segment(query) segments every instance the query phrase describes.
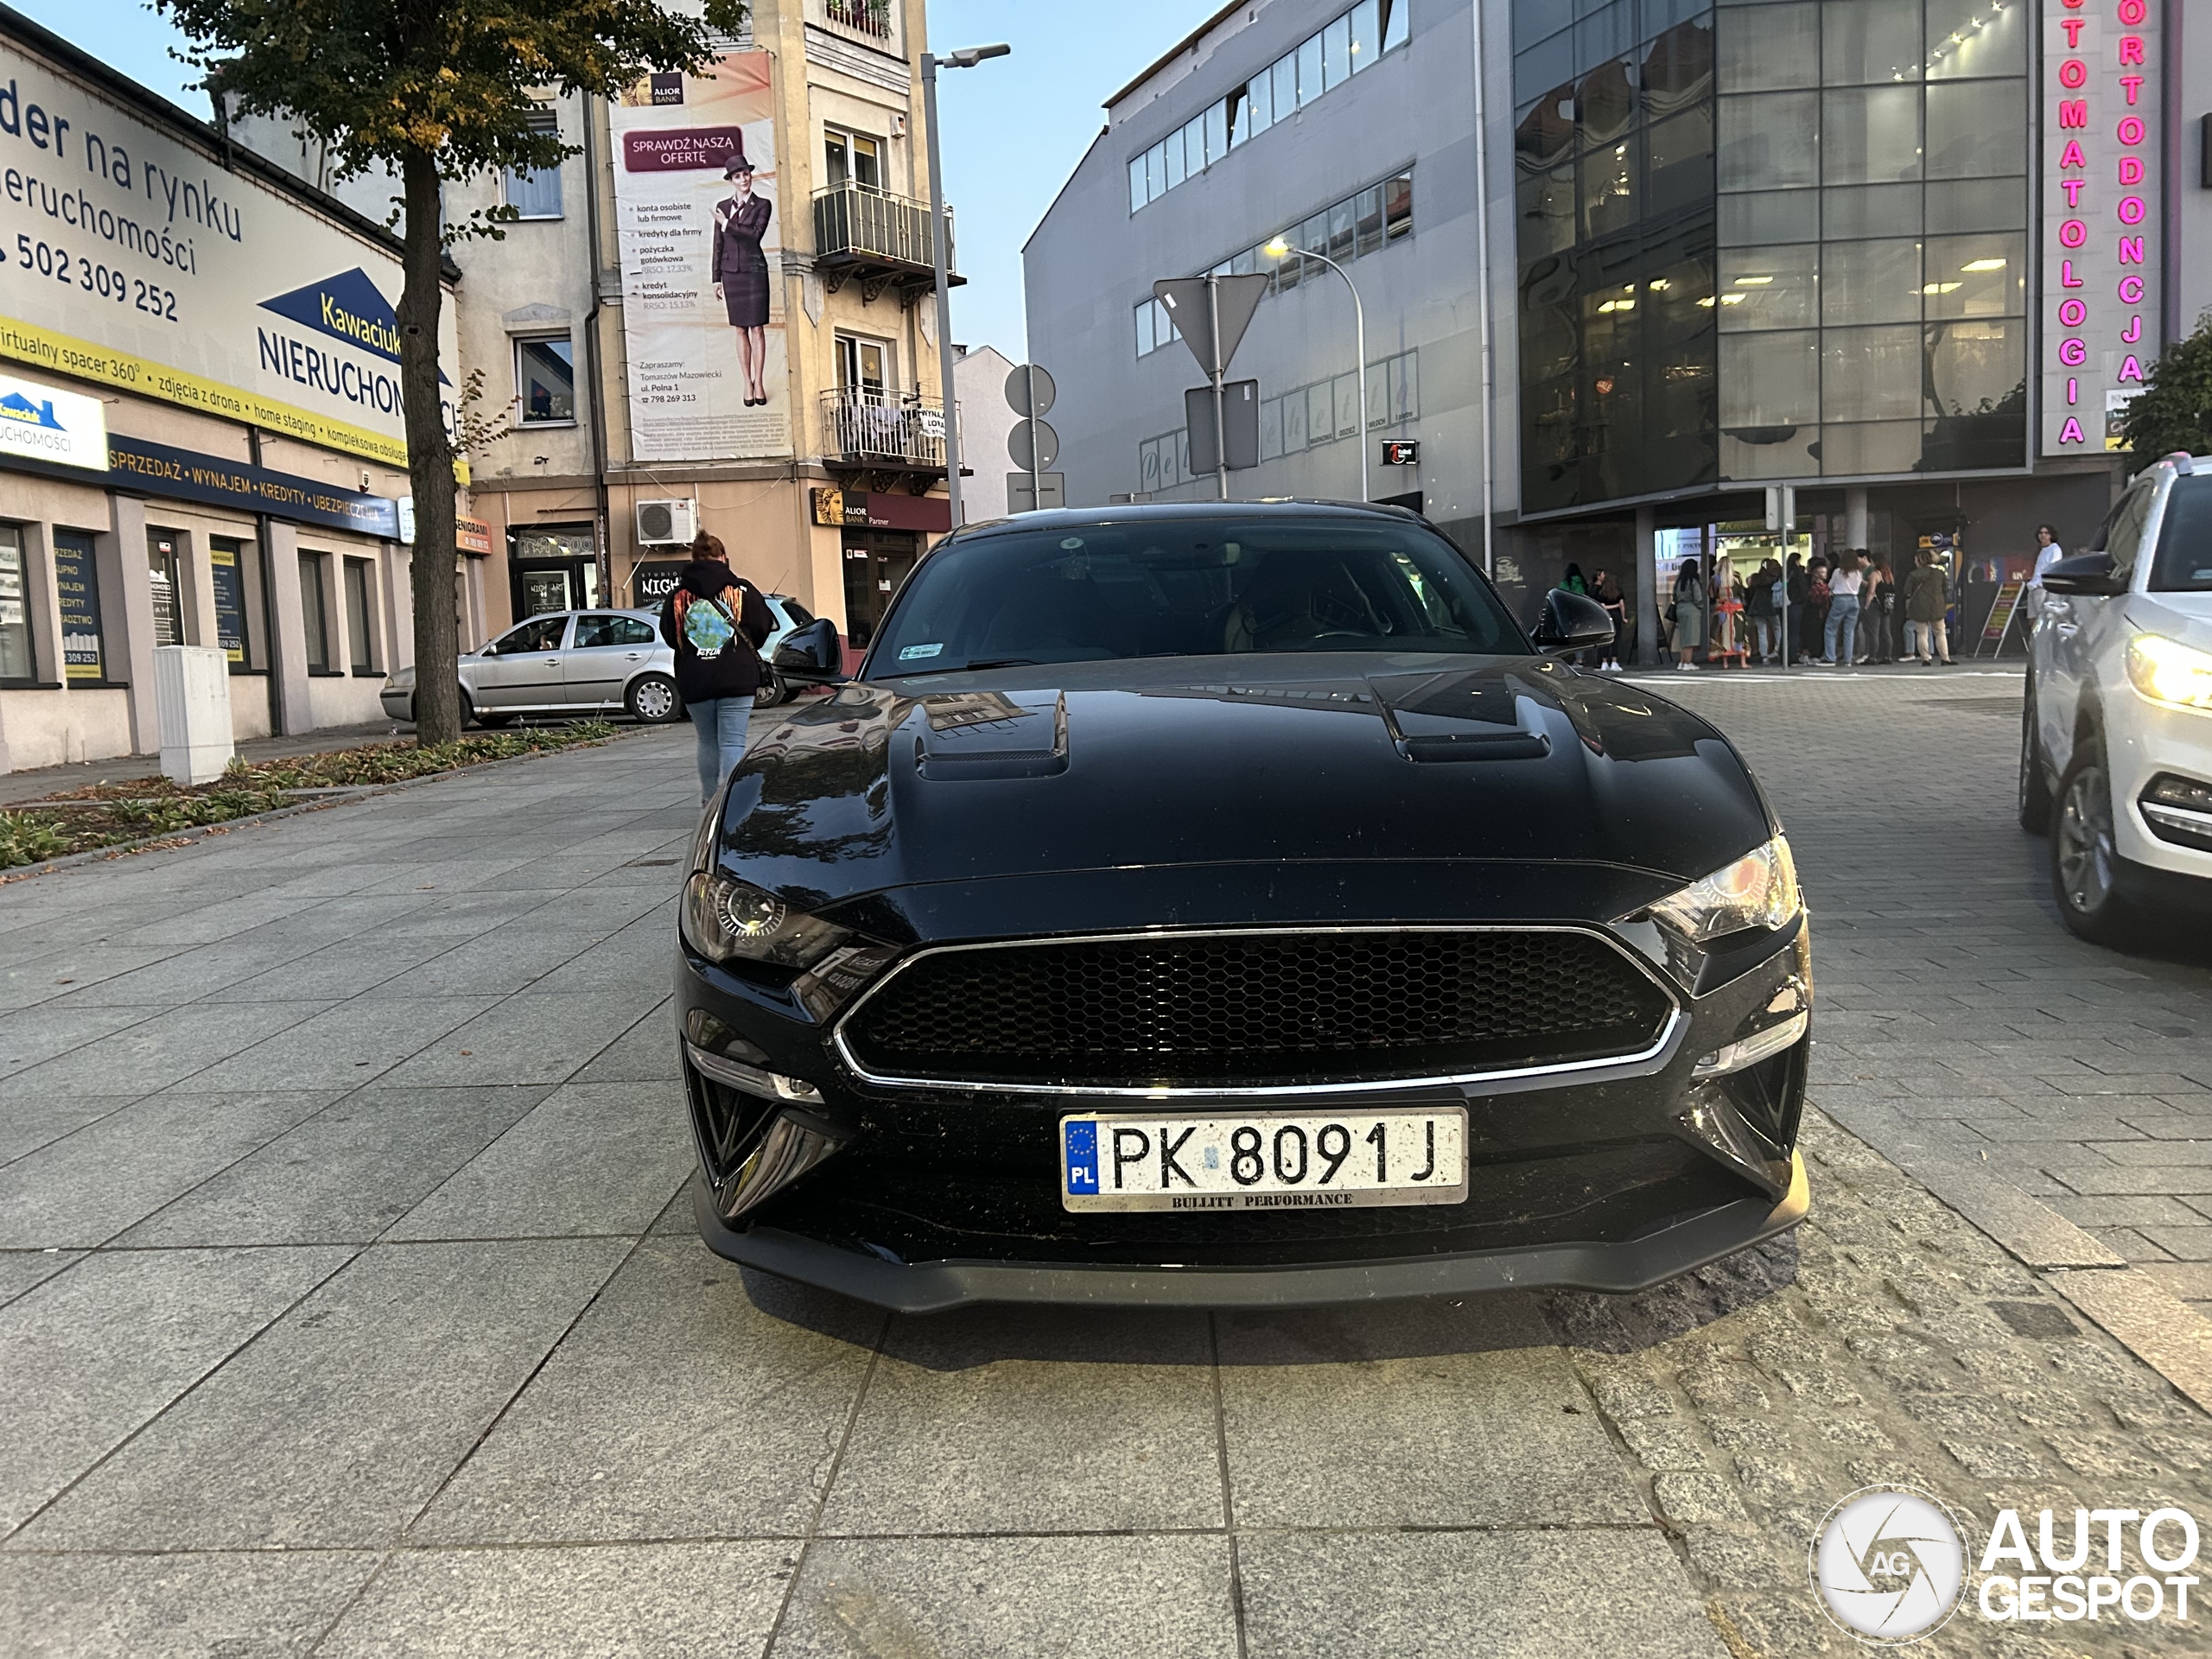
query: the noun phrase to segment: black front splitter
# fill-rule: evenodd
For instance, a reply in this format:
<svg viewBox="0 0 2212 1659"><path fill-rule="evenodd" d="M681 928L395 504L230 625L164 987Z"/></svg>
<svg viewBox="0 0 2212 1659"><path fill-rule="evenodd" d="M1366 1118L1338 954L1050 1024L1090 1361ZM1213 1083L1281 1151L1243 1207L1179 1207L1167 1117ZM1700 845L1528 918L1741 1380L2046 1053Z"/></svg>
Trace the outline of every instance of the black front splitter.
<svg viewBox="0 0 2212 1659"><path fill-rule="evenodd" d="M703 1183L694 1177L695 1214L702 1237L717 1255L904 1313L938 1313L978 1302L1179 1307L1289 1307L1532 1288L1571 1288L1620 1294L1644 1290L1786 1231L1805 1218L1809 1194L1802 1156L1793 1154L1789 1190L1778 1203L1752 1198L1716 1208L1630 1242L1571 1243L1440 1256L1287 1268L1198 1268L963 1260L906 1264L881 1260L776 1229L732 1230L715 1214Z"/></svg>

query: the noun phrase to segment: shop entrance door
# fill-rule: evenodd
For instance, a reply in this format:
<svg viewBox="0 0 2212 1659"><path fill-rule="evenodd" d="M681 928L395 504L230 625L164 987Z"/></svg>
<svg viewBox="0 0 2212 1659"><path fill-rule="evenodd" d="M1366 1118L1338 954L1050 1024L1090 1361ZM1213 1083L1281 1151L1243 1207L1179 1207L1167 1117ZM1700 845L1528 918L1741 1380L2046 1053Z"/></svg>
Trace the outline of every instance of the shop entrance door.
<svg viewBox="0 0 2212 1659"><path fill-rule="evenodd" d="M878 624L916 561L916 551L909 537L903 545L856 545L849 542L844 550L845 590L848 639L855 650L864 649L872 639Z"/></svg>

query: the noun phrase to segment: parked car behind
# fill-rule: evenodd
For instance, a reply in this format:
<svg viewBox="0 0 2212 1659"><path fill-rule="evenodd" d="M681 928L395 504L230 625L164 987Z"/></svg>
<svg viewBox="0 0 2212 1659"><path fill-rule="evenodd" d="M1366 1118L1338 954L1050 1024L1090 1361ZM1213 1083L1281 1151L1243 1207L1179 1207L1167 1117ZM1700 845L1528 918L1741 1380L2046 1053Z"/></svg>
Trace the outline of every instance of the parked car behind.
<svg viewBox="0 0 2212 1659"><path fill-rule="evenodd" d="M2088 552L2050 565L2031 642L2018 776L2018 816L2024 829L2051 833L2053 889L2066 925L2078 935L2107 944L2125 944L2155 918L2212 909L2212 458L2173 454L2142 471L2114 505Z"/></svg>
<svg viewBox="0 0 2212 1659"><path fill-rule="evenodd" d="M579 716L622 712L643 723L663 723L682 719L684 710L675 683L673 653L659 636L657 613L652 610L584 610L541 613L529 618L458 661L463 700L462 723L499 727L520 715ZM815 620L804 607L785 595L766 595L777 625L762 651L764 663L772 664L774 652L794 631ZM388 675L380 698L388 716L412 723L416 672L410 665ZM762 685L760 701L771 706L790 696L788 687L771 666Z"/></svg>

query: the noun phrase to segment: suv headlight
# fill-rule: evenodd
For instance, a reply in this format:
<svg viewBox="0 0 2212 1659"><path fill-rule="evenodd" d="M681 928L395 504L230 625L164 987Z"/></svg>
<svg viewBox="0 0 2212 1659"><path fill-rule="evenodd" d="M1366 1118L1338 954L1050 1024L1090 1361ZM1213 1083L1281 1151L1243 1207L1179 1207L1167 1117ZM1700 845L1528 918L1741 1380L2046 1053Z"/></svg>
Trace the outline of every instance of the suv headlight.
<svg viewBox="0 0 2212 1659"><path fill-rule="evenodd" d="M704 871L691 875L684 891L681 925L684 938L698 953L717 963L741 959L804 969L822 958L849 936L848 931L792 908L773 894L720 872Z"/></svg>
<svg viewBox="0 0 2212 1659"><path fill-rule="evenodd" d="M2212 654L2155 634L2139 634L2129 641L2126 658L2126 671L2136 690L2147 699L2193 709L2212 709Z"/></svg>
<svg viewBox="0 0 2212 1659"><path fill-rule="evenodd" d="M1779 929L1800 914L1803 904L1786 837L1778 836L1763 846L1649 906L1651 913L1688 941L1700 946L1713 938L1750 928Z"/></svg>

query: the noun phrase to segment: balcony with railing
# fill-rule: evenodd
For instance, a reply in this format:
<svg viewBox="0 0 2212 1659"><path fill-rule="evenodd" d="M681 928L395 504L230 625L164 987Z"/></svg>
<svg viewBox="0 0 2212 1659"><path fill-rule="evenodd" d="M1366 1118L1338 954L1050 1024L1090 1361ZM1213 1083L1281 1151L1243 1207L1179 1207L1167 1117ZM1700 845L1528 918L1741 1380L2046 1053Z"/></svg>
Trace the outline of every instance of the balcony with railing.
<svg viewBox="0 0 2212 1659"><path fill-rule="evenodd" d="M812 200L816 269L832 294L850 279L861 283L864 299L872 302L887 287L898 286L904 303L910 303L933 286L933 251L927 205L855 181L846 181L816 191ZM946 257L950 274L953 258L950 209L946 213ZM957 286L965 280L953 274L950 283Z"/></svg>
<svg viewBox="0 0 2212 1659"><path fill-rule="evenodd" d="M872 386L836 388L821 393L823 459L830 463L893 473L944 472L945 462L945 425L942 402Z"/></svg>
<svg viewBox="0 0 2212 1659"><path fill-rule="evenodd" d="M893 37L892 0L824 0L824 13L831 23L853 31L879 43L889 43Z"/></svg>

